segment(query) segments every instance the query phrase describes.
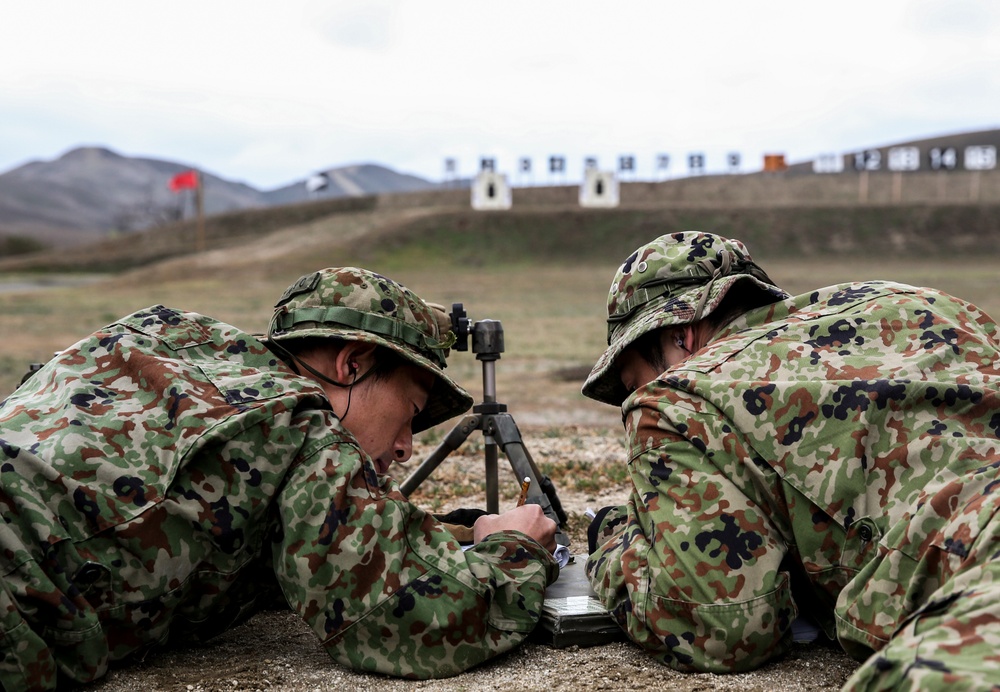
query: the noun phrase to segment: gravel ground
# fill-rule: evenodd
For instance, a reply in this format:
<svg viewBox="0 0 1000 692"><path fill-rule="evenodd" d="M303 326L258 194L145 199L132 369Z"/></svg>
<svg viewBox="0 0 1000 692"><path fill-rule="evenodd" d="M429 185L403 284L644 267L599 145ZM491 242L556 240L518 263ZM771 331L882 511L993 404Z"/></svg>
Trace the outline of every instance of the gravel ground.
<svg viewBox="0 0 1000 692"><path fill-rule="evenodd" d="M822 645L798 646L779 661L752 673L727 675L679 674L660 664L628 642L585 648L556 649L533 642L461 675L449 679L415 682L353 672L332 662L307 627L292 612L264 612L203 647L171 650L129 668L112 672L104 681L88 688L105 692L146 692L150 690L186 690L194 692L245 690L417 690L457 692L468 690L630 690L648 688L689 691L702 690L839 690L856 665L838 650Z"/></svg>
<svg viewBox="0 0 1000 692"><path fill-rule="evenodd" d="M415 682L353 672L332 662L304 623L289 611L265 611L206 645L168 650L111 673L103 680L87 688L104 692L146 692L150 690L179 690L197 692L244 690L421 690L454 692L468 690L630 690L651 687L666 690L839 690L858 665L836 647L822 643L797 645L780 660L752 673L725 675L675 673L627 642L580 648L558 649L531 641L517 650L454 678ZM618 435L603 428L559 427L522 430L523 441L537 464L552 477L569 518L567 529L575 554L586 553L584 510L623 502L628 494L620 472L621 443ZM461 507L483 507L485 501L481 486L483 464L482 445L470 438L460 451L452 454L412 495L413 502L437 512ZM519 488L505 460L500 456L500 507L512 506ZM424 458L434 440L416 445L414 459Z"/></svg>

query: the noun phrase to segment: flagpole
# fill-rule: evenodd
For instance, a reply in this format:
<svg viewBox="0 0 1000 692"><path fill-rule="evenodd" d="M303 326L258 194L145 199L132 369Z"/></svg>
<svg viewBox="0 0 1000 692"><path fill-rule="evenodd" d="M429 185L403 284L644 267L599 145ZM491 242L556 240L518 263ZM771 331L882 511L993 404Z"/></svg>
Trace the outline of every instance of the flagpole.
<svg viewBox="0 0 1000 692"><path fill-rule="evenodd" d="M195 191L196 200L197 222L197 231L196 252L203 252L205 249L205 234L203 192L203 177L200 171L196 171L197 183Z"/></svg>

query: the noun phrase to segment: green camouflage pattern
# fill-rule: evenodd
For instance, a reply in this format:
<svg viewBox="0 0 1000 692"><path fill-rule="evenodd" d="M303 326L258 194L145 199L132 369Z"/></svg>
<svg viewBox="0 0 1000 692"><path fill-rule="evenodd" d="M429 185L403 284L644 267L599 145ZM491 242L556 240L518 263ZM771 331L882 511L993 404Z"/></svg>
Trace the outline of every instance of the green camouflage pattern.
<svg viewBox="0 0 1000 692"><path fill-rule="evenodd" d="M334 660L352 668L414 678L450 676L519 644L537 623L545 588L559 572L547 550L519 532L496 533L466 552L434 518L406 501L391 478L377 475L372 461L338 422L319 386L293 372L256 337L207 317L155 306L120 320L63 351L0 404L0 620L0 679L7 692L82 683L102 677L110 664L178 640L201 641L245 619L276 588L311 627Z"/></svg>
<svg viewBox="0 0 1000 692"><path fill-rule="evenodd" d="M436 379L425 406L413 420L413 432L419 432L467 411L473 403L472 396L443 372L449 350L456 340L448 316L442 307L428 303L404 286L382 275L356 267L326 268L306 275L289 286L277 302L268 330L267 341L280 343L292 339L308 337L330 337L372 343L390 349L416 365L433 373Z"/></svg>
<svg viewBox="0 0 1000 692"><path fill-rule="evenodd" d="M633 342L647 332L668 326L689 324L712 314L733 286L739 284L742 291L756 290L765 293L768 303L787 298L788 294L774 284L762 269L755 264L745 245L740 241L700 232L679 232L664 235L636 250L620 266L610 286L607 306L608 322L607 349L595 365L583 386L583 393L592 399L619 406L628 394L620 381L615 363L619 355Z"/></svg>
<svg viewBox="0 0 1000 692"><path fill-rule="evenodd" d="M604 542L587 560L592 585L629 636L675 670L727 672L754 669L789 647L791 621L804 612L857 659L868 659L847 686L852 689L942 689L945 684L1000 681L1000 403L1000 347L997 324L976 307L937 291L881 281L833 286L751 311L728 325L702 349L636 391L622 404L633 490L627 504L608 513L599 528Z"/></svg>

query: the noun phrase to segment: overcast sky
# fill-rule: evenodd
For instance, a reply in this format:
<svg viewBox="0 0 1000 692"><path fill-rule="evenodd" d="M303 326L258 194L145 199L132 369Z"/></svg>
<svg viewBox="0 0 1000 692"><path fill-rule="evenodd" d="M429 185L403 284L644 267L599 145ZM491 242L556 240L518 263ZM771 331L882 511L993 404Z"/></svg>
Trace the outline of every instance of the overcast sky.
<svg viewBox="0 0 1000 692"><path fill-rule="evenodd" d="M670 155L669 175L686 174L688 153L704 152L708 170L725 170L727 153L740 152L743 170L759 170L763 153L784 153L790 162L923 137L1000 127L1000 3L989 0L845 0L823 3L800 0L569 1L377 0L361 2L322 0L173 0L166 2L69 0L7 3L0 19L0 173L32 160L50 160L80 145L102 145L128 156L146 156L196 165L218 175L268 190L304 178L321 169L370 161L435 180L445 178L445 158L455 158L460 175L473 175L487 155L517 183L517 160L531 157L536 183L549 181L548 156L566 156L567 177L578 180L584 157L595 156L602 168L616 168L619 155L635 155L638 178L654 178L658 153Z"/></svg>

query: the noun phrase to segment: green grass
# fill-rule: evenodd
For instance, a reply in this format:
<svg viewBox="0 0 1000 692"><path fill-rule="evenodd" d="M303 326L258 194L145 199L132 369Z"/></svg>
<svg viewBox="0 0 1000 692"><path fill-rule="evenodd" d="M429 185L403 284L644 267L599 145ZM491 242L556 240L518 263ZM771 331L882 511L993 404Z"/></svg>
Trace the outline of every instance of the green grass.
<svg viewBox="0 0 1000 692"><path fill-rule="evenodd" d="M590 365L605 346L604 300L617 261L573 265L537 263L480 267L448 265L446 269L412 263L405 247L371 267L396 278L431 300L447 305L462 301L473 321L488 318L502 321L506 349L496 367L500 395L538 405L553 397L560 406L587 405L578 395L578 383L557 383L545 376L561 368ZM0 360L0 397L12 390L27 363L42 360L116 317L157 302L202 312L252 331L264 329L274 298L305 269L287 277L245 282L232 277L144 283L114 281L78 288L55 288L23 293L0 293L0 322L5 339ZM976 303L992 315L1000 315L1000 273L992 256L971 260L901 260L855 257L835 259L775 260L764 264L774 280L794 294L836 282L883 277L919 285L932 285ZM452 370L471 390L481 390L481 364L469 353L452 355Z"/></svg>
<svg viewBox="0 0 1000 692"><path fill-rule="evenodd" d="M400 226L390 237L374 236L351 247L363 262L382 262L389 270L416 266L492 268L497 266L599 264L619 262L638 246L666 232L681 230L705 230L745 241L758 259L827 258L839 262L871 255L888 258L961 257L985 254L1000 255L1000 235L997 231L1000 208L993 206L907 206L712 209L532 210L484 213L457 211L421 216Z"/></svg>
<svg viewBox="0 0 1000 692"><path fill-rule="evenodd" d="M847 280L882 278L938 287L979 304L990 313L1000 314L999 234L994 229L1000 210L991 206L725 209L645 209L589 210L543 207L499 213L423 209L369 210L370 201L324 207L318 205L233 215L214 221L228 236L241 237L240 244L224 250L147 265L149 252L134 255L137 271L121 272L95 285L0 294L0 328L4 336L0 373L0 397L13 389L25 363L41 360L119 316L157 302L205 313L254 332L265 328L275 297L299 276L323 266L362 265L401 281L429 300L446 305L462 301L473 321L488 318L503 322L506 349L497 367L498 389L509 401L542 409L559 405L574 414L590 405L579 394L579 382L556 382L550 375L559 369L578 370L592 364L605 345L604 307L607 288L619 262L636 247L667 231L702 228L741 238L775 281L793 293ZM480 390L481 367L472 354L454 354L451 369L471 390ZM131 256L138 238L130 238L114 263ZM88 252L66 250L65 258L83 258ZM156 242L179 244L182 240L159 237Z"/></svg>

